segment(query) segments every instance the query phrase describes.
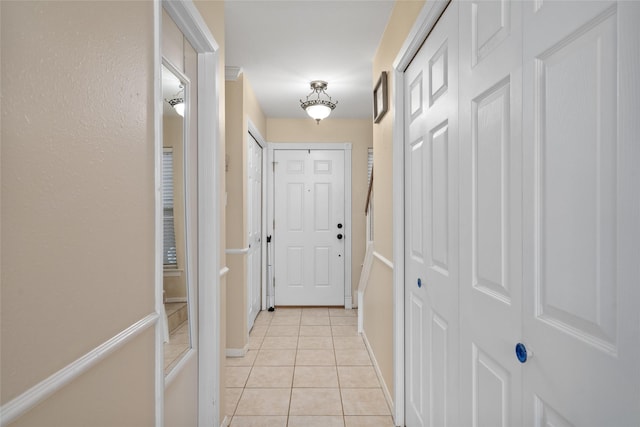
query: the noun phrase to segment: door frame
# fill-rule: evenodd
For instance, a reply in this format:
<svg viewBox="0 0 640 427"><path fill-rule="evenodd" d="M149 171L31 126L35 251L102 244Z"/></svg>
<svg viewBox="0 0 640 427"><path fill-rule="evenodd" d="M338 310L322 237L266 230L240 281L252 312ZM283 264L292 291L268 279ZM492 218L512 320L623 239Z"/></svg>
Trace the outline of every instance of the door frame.
<svg viewBox="0 0 640 427"><path fill-rule="evenodd" d="M395 113L393 123L393 185L393 206L392 210L393 224L393 263L395 267L393 271L393 334L394 409L393 407L395 426L404 425L405 417L405 308L404 302L405 298L404 286L405 276L405 240L404 236L405 226L404 216L405 190L404 140L405 134L404 122L405 106L404 86L405 82L404 74L410 63L421 47L445 10L451 0L435 0L427 1L418 16L393 63L393 90Z"/></svg>
<svg viewBox="0 0 640 427"><path fill-rule="evenodd" d="M352 143L273 143L269 142L267 145L267 214L266 234L273 236L274 212L274 193L273 189L274 181L274 170L273 165L275 150L340 150L344 151L344 175L345 221L348 220L351 227L349 233L345 233L345 260L344 283L344 305L345 309L350 309L353 307L352 296L352 282L351 278L352 270L352 230L353 226L352 209ZM275 306L275 297L272 283L267 287L266 280L263 284L263 294L268 297L267 302L270 308ZM268 167L269 163L273 167ZM263 238L263 243L267 240Z"/></svg>
<svg viewBox="0 0 640 427"><path fill-rule="evenodd" d="M191 1L175 1L161 0L154 3L154 95L155 211L156 232L155 243L155 313L163 313L162 218L161 172L162 156L162 102L161 72L162 56L161 46L162 8L166 11L196 51L198 64L198 162L197 166L198 186L198 278L197 284L198 304L198 315L197 340L194 340L198 359L198 426L220 425L220 310L220 278L224 271L220 269L220 183L222 178L220 163L220 91L219 78L220 48L196 7ZM164 426L164 390L165 386L163 345L164 337L161 321L156 326L155 413L155 426L160 427Z"/></svg>

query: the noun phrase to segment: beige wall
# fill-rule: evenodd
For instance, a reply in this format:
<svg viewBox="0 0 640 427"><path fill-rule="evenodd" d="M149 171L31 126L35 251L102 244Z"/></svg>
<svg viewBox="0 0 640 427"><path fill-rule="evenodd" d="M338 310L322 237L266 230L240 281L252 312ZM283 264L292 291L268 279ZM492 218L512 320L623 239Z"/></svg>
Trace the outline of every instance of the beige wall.
<svg viewBox="0 0 640 427"><path fill-rule="evenodd" d="M6 403L155 310L154 261L154 226L153 37L153 4L149 2L2 2L1 7L2 100L1 195L2 258L1 263L1 403ZM18 420L15 425L88 425L151 426L154 419L154 331L150 328Z"/></svg>
<svg viewBox="0 0 640 427"><path fill-rule="evenodd" d="M388 260L393 260L392 208L393 122L394 118L393 63L415 20L425 2L412 0L410 1L396 1L392 14L373 60L373 85L377 82L381 72L385 70L388 74L388 92L389 110L380 123L373 125L374 166L374 183L373 188L375 204L374 211L374 250ZM392 269L375 257L364 297L364 330L380 368L385 382L393 397L393 288Z"/></svg>
<svg viewBox="0 0 640 427"><path fill-rule="evenodd" d="M155 309L154 271L155 233L154 227L153 40L153 2L16 2L0 1L2 55L1 198L2 257L1 262L1 400L2 405L150 313ZM151 327L17 420L13 425L115 426L152 426L154 421L154 386L155 346L154 331ZM224 107L224 3L207 1L195 3L220 46L217 89ZM184 407L167 406L167 425L195 425L194 404ZM170 401L172 394L197 386L197 378L192 375L180 377L166 390ZM219 108L220 136L220 171L224 161L224 108ZM225 305L218 315L223 343L225 338ZM220 291L222 301L227 296L223 278ZM221 231L221 248L226 247L223 224ZM221 195L225 189L224 174L220 178ZM220 264L226 265L223 249ZM220 213L224 225L224 203Z"/></svg>
<svg viewBox="0 0 640 427"><path fill-rule="evenodd" d="M249 81L245 75L241 74L236 81L226 81L226 126L227 130L226 151L227 166L226 170L227 196L227 247L233 249L241 249L246 247L248 239L247 232L247 160L248 122L251 121L264 138L266 131L266 120ZM248 343L247 302L248 297L247 280L247 255L233 254L227 258L229 268L228 281L232 284L227 291L227 349L243 350Z"/></svg>
<svg viewBox="0 0 640 427"><path fill-rule="evenodd" d="M352 292L354 307L357 303L357 288L363 263L366 245L366 237L365 232L366 220L364 212L368 188L367 183L367 165L368 147L372 147L372 136L371 119L337 119L329 118L318 123L309 118L299 119L284 119L268 118L267 123L267 141L276 143L308 142L319 142L352 143L352 216L351 220L352 234Z"/></svg>

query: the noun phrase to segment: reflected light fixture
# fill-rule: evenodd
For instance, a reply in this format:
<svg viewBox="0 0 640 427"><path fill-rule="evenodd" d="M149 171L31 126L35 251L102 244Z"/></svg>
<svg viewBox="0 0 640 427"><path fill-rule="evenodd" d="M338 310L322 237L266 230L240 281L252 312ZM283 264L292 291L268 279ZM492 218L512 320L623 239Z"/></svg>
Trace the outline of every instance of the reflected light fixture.
<svg viewBox="0 0 640 427"><path fill-rule="evenodd" d="M182 117L184 117L185 104L184 103L184 85L180 84L179 91L175 94L173 98L164 100L169 103L170 106L174 108L177 113Z"/></svg>
<svg viewBox="0 0 640 427"><path fill-rule="evenodd" d="M306 97L306 101L300 100L301 104L301 108L305 110L309 116L315 120L319 124L320 120L324 119L329 116L332 110L336 108L337 101L333 102L331 97L326 92L326 90L328 83L324 81L317 80L310 83L310 87L313 91Z"/></svg>

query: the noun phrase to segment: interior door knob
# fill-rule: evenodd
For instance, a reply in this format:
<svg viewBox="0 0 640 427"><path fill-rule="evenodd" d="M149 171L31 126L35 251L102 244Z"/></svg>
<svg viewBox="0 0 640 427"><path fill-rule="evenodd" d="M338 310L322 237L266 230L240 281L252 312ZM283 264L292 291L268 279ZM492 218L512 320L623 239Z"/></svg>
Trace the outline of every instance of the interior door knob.
<svg viewBox="0 0 640 427"><path fill-rule="evenodd" d="M516 356L519 362L524 364L532 355L532 353L531 352L527 350L526 346L522 343L517 343L515 347L515 350Z"/></svg>
<svg viewBox="0 0 640 427"><path fill-rule="evenodd" d="M340 241L343 237L343 234L338 234L337 237Z"/></svg>
<svg viewBox="0 0 640 427"><path fill-rule="evenodd" d="M338 229L340 229L344 226L343 225L342 223L338 223L337 226Z"/></svg>

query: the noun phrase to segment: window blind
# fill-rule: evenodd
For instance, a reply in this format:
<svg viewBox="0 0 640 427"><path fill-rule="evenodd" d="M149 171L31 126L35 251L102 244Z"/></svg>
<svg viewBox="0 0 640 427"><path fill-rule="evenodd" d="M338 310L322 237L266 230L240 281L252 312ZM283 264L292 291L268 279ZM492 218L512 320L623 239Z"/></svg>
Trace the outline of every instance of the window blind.
<svg viewBox="0 0 640 427"><path fill-rule="evenodd" d="M177 268L177 260L174 221L174 197L173 174L173 152L171 148L165 148L163 151L162 174L162 189L163 211L163 265Z"/></svg>
<svg viewBox="0 0 640 427"><path fill-rule="evenodd" d="M373 148L369 147L371 148L368 148L368 186L370 185L373 167Z"/></svg>

